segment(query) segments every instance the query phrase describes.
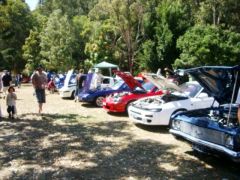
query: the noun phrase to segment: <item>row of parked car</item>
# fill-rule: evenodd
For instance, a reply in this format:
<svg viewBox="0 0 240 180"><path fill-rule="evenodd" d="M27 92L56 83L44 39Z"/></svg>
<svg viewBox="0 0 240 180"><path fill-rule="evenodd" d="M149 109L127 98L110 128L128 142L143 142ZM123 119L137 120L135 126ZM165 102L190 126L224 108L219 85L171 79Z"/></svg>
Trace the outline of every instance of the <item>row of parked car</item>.
<svg viewBox="0 0 240 180"><path fill-rule="evenodd" d="M192 143L194 149L203 152L214 152L214 154L224 154L236 161L240 161L240 127L237 118L237 105L234 103L237 97L237 93L240 85L240 66L231 67L213 66L207 66L185 70L182 72L191 76L195 80L184 83L178 86L162 76L157 74L145 74L143 79L137 79L128 74L116 70L115 74L119 77L118 80L103 80L103 85L101 89L94 89L84 88L78 95L81 101L93 103L97 106L102 107L107 111L112 113L127 112L130 120L136 123L147 125L165 125L170 127L170 131L174 136L183 138ZM86 75L87 83L91 82L88 77L90 75ZM90 87L86 83L83 87ZM104 86L104 82L109 85Z"/></svg>

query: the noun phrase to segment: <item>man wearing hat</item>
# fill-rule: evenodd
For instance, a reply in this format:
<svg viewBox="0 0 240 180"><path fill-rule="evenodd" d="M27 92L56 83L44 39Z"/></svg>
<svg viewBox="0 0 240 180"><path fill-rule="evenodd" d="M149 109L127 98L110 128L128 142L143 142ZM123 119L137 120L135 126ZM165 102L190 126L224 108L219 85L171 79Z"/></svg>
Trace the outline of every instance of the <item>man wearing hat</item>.
<svg viewBox="0 0 240 180"><path fill-rule="evenodd" d="M45 103L46 102L45 89L47 82L47 76L45 72L44 73L43 68L41 65L36 68L36 72L32 75L32 83L35 90L35 92L39 107L38 111L39 115L42 111L42 107L44 102Z"/></svg>

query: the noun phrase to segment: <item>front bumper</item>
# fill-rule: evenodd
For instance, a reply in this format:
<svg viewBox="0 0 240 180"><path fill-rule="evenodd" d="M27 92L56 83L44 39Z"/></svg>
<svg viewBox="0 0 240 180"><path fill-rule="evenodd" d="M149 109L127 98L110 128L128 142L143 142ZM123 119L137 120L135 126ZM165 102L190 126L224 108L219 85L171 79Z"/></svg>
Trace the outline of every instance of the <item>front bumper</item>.
<svg viewBox="0 0 240 180"><path fill-rule="evenodd" d="M131 120L135 123L139 124L150 125L168 125L168 122L162 121L160 120L161 116L160 117L159 112L153 112L141 109L131 106L130 106L128 110L128 114L130 119Z"/></svg>
<svg viewBox="0 0 240 180"><path fill-rule="evenodd" d="M93 102L94 101L94 97L92 96L90 95L92 94L85 93L87 94L83 94L79 95L79 99L82 101L87 102Z"/></svg>
<svg viewBox="0 0 240 180"><path fill-rule="evenodd" d="M237 152L227 148L221 145L216 144L203 140L200 139L192 136L181 131L176 130L174 129L170 129L170 132L175 135L178 136L182 137L191 142L194 144L196 144L204 146L213 150L215 150L219 152L223 153L228 156L232 159L237 162L240 162L240 152Z"/></svg>
<svg viewBox="0 0 240 180"><path fill-rule="evenodd" d="M109 103L104 101L103 103L103 107L106 111L111 112L125 112L126 110L126 105L122 103Z"/></svg>
<svg viewBox="0 0 240 180"><path fill-rule="evenodd" d="M71 91L59 91L59 93L60 97L64 98L68 98L71 97L72 93Z"/></svg>

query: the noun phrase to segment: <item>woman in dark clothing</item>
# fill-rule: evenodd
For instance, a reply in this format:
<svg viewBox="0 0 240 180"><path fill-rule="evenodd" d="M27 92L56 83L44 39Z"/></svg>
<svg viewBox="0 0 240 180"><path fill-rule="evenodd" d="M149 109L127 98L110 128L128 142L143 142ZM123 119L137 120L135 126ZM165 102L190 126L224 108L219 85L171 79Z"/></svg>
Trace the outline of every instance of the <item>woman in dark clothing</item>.
<svg viewBox="0 0 240 180"><path fill-rule="evenodd" d="M83 73L84 73L84 70L82 69L80 69L78 75L76 77L76 83L75 98L74 102L75 100L75 102L79 100L78 97L79 92L80 92L83 87L83 83L85 79L85 77Z"/></svg>

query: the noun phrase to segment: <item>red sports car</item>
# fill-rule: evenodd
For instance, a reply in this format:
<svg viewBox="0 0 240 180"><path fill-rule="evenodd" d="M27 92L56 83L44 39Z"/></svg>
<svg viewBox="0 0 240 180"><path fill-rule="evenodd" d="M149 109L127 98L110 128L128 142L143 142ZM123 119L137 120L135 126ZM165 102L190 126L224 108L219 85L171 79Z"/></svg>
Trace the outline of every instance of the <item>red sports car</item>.
<svg viewBox="0 0 240 180"><path fill-rule="evenodd" d="M162 95L163 93L164 92L157 87L151 82L145 82L144 84L143 82L141 89L139 86L135 88L132 92L126 92L116 93L112 94L104 99L103 102L103 108L109 112L127 112L128 105L132 102L141 98L151 96L158 95ZM125 79L121 77L124 81L125 81ZM122 75L117 75L120 76Z"/></svg>

